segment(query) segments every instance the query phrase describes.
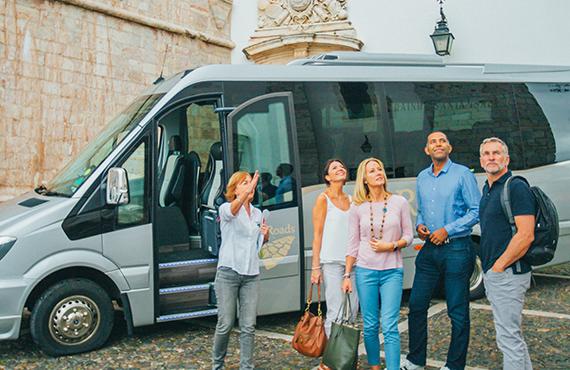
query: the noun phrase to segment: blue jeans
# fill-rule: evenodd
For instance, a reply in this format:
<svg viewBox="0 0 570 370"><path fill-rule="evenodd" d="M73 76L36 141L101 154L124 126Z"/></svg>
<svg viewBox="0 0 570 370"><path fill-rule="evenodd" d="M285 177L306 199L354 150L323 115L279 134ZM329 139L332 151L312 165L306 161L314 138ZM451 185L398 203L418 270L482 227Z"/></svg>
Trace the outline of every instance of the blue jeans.
<svg viewBox="0 0 570 370"><path fill-rule="evenodd" d="M384 337L384 347L386 355L386 369L391 370L398 370L400 366L400 338L398 328L398 323L403 284L403 269L399 268L384 270L373 270L356 266L356 287L359 299L363 321L364 342L366 349L368 362L371 366L380 364L379 319L379 302L381 301L382 332Z"/></svg>
<svg viewBox="0 0 570 370"><path fill-rule="evenodd" d="M250 276L246 275L242 275L227 267L220 267L217 271L215 279L215 287L218 310L218 319L215 332L212 358L213 362L213 370L224 369L224 361L227 351L228 341L233 328L236 316L237 302L239 301L240 350L240 369L253 369L254 332L256 321L258 293L259 279L259 275Z"/></svg>
<svg viewBox="0 0 570 370"><path fill-rule="evenodd" d="M469 342L470 321L469 310L469 282L473 271L475 255L469 236L464 238L452 239L449 244L437 246L428 241L423 246L415 261L416 271L409 303L409 345L410 351L406 359L417 365L425 366L426 362L427 340L427 313L433 292L441 277L445 285L447 311L452 327L451 340L447 356L446 366L452 370L464 369Z"/></svg>

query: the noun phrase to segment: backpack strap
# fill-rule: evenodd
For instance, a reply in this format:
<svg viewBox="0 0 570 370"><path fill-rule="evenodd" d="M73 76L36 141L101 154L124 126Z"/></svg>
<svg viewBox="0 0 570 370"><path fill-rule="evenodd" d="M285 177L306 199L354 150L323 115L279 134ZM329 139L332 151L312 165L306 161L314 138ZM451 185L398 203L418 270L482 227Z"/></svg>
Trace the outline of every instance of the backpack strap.
<svg viewBox="0 0 570 370"><path fill-rule="evenodd" d="M511 230L513 237L517 231L515 222L514 217L512 213L510 191L510 183L515 179L519 179L523 181L529 186L528 182L523 176L512 176L507 179L503 188L500 196L502 209L511 227ZM519 259L515 264L513 268L515 272L522 272L522 267Z"/></svg>
<svg viewBox="0 0 570 370"><path fill-rule="evenodd" d="M502 190L500 198L501 200L501 205L504 213L511 227L512 236L516 233L516 227L510 201L510 190L509 186L511 182L514 177L510 176L506 181Z"/></svg>

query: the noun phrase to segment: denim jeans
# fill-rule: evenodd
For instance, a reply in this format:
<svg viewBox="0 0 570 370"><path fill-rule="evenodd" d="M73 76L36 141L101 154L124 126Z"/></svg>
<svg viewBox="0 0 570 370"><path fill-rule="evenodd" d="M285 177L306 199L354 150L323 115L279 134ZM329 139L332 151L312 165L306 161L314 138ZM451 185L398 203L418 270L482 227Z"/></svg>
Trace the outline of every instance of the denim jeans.
<svg viewBox="0 0 570 370"><path fill-rule="evenodd" d="M425 366L426 362L427 340L427 313L432 295L441 277L445 285L447 311L452 327L451 340L447 355L446 366L452 370L463 369L466 363L466 358L469 342L470 321L469 310L469 284L474 266L475 253L469 237L453 239L447 244L437 246L428 241L424 245L415 260L416 271L409 303L409 345L410 351L406 359L417 365Z"/></svg>
<svg viewBox="0 0 570 370"><path fill-rule="evenodd" d="M398 325L403 284L403 268L399 268L384 270L374 270L356 266L356 284L363 320L364 341L369 365L380 365L379 318L379 313L381 314L382 330L384 338L384 347L386 355L386 369L391 370L398 370L400 366L400 339ZM378 307L381 301L381 309Z"/></svg>
<svg viewBox="0 0 570 370"><path fill-rule="evenodd" d="M215 332L212 358L213 362L213 369L223 369L230 333L233 328L236 316L237 303L239 300L240 353L240 369L253 369L254 332L256 321L258 293L259 279L259 275L250 276L246 275L241 275L229 268L224 267L220 267L217 271L215 279L215 289L218 306L218 319Z"/></svg>
<svg viewBox="0 0 570 370"><path fill-rule="evenodd" d="M336 320L339 316L341 307L343 302L344 294L342 291L343 276L345 269L345 265L338 263L323 263L322 268L323 278L325 290L325 296L327 309L326 313L325 328L327 339L330 335L332 322ZM358 298L355 290L349 297L352 310L352 314L351 321L354 322L356 318L358 310Z"/></svg>

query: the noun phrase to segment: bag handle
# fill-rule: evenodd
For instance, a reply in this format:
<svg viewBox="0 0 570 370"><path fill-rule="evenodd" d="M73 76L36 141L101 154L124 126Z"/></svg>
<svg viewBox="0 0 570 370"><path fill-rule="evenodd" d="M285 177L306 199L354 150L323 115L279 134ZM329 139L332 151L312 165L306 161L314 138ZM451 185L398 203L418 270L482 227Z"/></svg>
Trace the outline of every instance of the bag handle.
<svg viewBox="0 0 570 370"><path fill-rule="evenodd" d="M304 312L309 312L310 306L312 302L312 298L313 286L317 285L318 302L317 311L318 317L322 317L321 304L321 285L319 284L315 284L311 283L311 285L308 297L306 303L306 307Z"/></svg>
<svg viewBox="0 0 570 370"><path fill-rule="evenodd" d="M335 322L348 323L351 321L349 320L352 315L352 309L350 299L350 292L345 292L343 298L343 302L336 319Z"/></svg>

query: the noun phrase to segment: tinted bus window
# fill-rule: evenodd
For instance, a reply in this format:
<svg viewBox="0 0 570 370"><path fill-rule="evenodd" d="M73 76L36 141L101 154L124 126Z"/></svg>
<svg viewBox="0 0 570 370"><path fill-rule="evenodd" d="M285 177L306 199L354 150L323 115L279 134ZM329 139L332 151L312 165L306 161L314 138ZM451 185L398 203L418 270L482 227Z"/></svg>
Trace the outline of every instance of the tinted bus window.
<svg viewBox="0 0 570 370"><path fill-rule="evenodd" d="M329 158L337 157L343 159L349 168L349 175L352 180L356 177L356 169L361 160L373 156L380 158L384 162L388 176L393 177L396 170L393 165L391 143L388 136L387 121L378 86L372 83L350 82L345 83L333 82L225 82L224 87L224 95L227 105L237 106L250 98L273 92L293 91L298 145L301 160L300 167L302 187L323 183L321 176L322 169Z"/></svg>
<svg viewBox="0 0 570 370"><path fill-rule="evenodd" d="M261 194L257 194L253 204L261 206L270 206L296 203L296 182L291 151L292 146L288 138L288 116L287 112L288 106L282 96L253 103L242 110L235 116L233 137L234 153L234 169L251 173L258 170L260 175L260 188Z"/></svg>
<svg viewBox="0 0 570 370"><path fill-rule="evenodd" d="M479 163L479 145L484 138L491 136L501 137L509 146L513 170L524 168L524 162L520 129L516 113L511 84L465 83L403 83L385 83L386 104L393 127L395 167L401 169L397 172L398 177L413 177L430 164L430 160L423 151L428 134L436 129L446 133L453 147L451 158L477 172L481 171Z"/></svg>
<svg viewBox="0 0 570 370"><path fill-rule="evenodd" d="M320 177L325 162L331 158L341 158L346 164L349 170L349 176L351 180L355 179L358 165L363 159L374 156L379 158L384 162L388 176L393 178L395 170L393 166L391 145L387 135L387 129L385 116L377 86L373 83L351 82L316 82L312 83L304 83L295 90L295 105L300 154L302 159L302 179L303 187L324 182Z"/></svg>
<svg viewBox="0 0 570 370"><path fill-rule="evenodd" d="M525 159L528 168L530 168L570 159L570 84L563 84L530 83L515 85L515 96L522 134Z"/></svg>

